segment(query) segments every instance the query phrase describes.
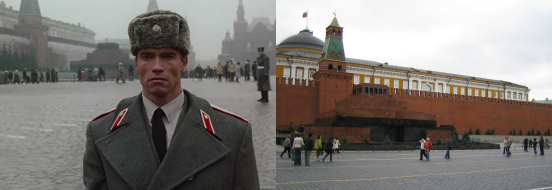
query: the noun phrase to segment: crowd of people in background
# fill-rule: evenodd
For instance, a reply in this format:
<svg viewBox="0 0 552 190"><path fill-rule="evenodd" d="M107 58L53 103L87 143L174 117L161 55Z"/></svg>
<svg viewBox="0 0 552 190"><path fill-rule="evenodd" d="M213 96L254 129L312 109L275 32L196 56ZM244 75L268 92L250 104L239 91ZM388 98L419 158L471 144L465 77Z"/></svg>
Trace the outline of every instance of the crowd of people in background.
<svg viewBox="0 0 552 190"><path fill-rule="evenodd" d="M288 152L288 158L290 158L294 161L294 165L301 165L302 159L302 151L304 151L304 155L305 165L309 166L310 157L312 150L316 150L316 155L315 160L320 162L320 157L324 155L324 151L327 155L322 159L323 163L329 155L330 162L333 162L332 154L340 154L339 149L340 144L339 142L339 138L330 137L328 141L325 141L324 137L320 135L317 136L316 140L312 140L312 134L308 134L308 137L302 139L301 134L297 134L293 139L289 135L284 141L284 150L279 157L283 158L284 153Z"/></svg>
<svg viewBox="0 0 552 190"><path fill-rule="evenodd" d="M257 65L256 60L251 65L249 60L245 61L245 64L242 65L240 62L236 62L233 60L228 60L224 65L219 62L216 68L214 67L212 68L208 66L203 69L199 63L193 71L189 71L188 75L195 79L196 77L200 82L203 78L210 79L214 79L220 81L224 78L225 81L230 82L239 82L242 77L244 81L250 81L252 74L254 81L258 81L256 75Z"/></svg>
<svg viewBox="0 0 552 190"><path fill-rule="evenodd" d="M90 82L105 81L105 70L101 67L89 67L87 68L79 68L77 72L77 81L80 82Z"/></svg>
<svg viewBox="0 0 552 190"><path fill-rule="evenodd" d="M59 82L58 71L54 69L47 69L44 71L39 71L36 69L31 69L29 73L25 67L21 72L17 70L0 72L0 84L29 84L48 83L52 83Z"/></svg>

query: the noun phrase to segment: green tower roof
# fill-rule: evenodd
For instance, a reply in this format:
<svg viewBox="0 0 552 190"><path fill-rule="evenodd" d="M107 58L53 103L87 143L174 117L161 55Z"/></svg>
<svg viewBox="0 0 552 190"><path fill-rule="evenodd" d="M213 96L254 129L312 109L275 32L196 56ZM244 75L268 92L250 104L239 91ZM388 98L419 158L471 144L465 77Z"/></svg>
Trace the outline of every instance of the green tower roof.
<svg viewBox="0 0 552 190"><path fill-rule="evenodd" d="M336 17L335 16L330 25L335 26L341 27L340 26L338 22Z"/></svg>

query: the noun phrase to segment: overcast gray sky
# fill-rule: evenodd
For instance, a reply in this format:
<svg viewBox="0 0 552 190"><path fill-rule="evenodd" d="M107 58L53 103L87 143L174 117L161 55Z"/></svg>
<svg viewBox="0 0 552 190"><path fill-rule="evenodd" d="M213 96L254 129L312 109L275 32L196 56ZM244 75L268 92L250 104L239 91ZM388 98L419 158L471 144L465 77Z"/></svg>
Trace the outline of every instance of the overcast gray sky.
<svg viewBox="0 0 552 190"><path fill-rule="evenodd" d="M340 25L344 27L343 38L346 57L389 63L395 65L507 81L527 86L532 90L529 94L531 99L542 100L548 97L552 99L552 1L515 1L511 0L499 1L481 0L443 1L417 0L413 1L399 0L374 1L356 0L338 1L318 0L277 0L277 41L279 42L305 28L307 20L302 18L302 13L308 11L308 27L313 31L315 36L323 40L325 36L324 31L334 17L333 12L335 11Z"/></svg>
<svg viewBox="0 0 552 190"><path fill-rule="evenodd" d="M114 38L123 39L128 39L127 28L130 21L136 16L142 13L146 12L149 0L39 0L42 15L53 19L76 24L79 22L97 33L96 39ZM192 45L196 53L197 59L216 59L222 48L222 41L225 35L227 29L233 34L233 22L238 18L236 13L238 6L239 0L157 0L159 8L174 11L186 17L190 28ZM275 0L243 0L246 21L250 22L255 17L265 16L269 18L273 23L276 15L275 4ZM13 6L14 9L19 10L21 0L4 0L7 6Z"/></svg>

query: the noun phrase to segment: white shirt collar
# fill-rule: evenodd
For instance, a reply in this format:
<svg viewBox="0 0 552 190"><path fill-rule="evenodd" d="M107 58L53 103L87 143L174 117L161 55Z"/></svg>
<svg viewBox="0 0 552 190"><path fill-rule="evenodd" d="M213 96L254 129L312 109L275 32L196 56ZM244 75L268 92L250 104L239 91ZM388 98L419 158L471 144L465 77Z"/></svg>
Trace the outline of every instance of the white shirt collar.
<svg viewBox="0 0 552 190"><path fill-rule="evenodd" d="M186 98L185 99L185 95L181 90L181 94L173 100L160 108L164 111L169 123L175 118L177 117L178 110L184 105ZM151 100L147 99L142 92L142 98L145 109L148 119L148 120L151 124L151 120L156 109L160 107L154 104Z"/></svg>

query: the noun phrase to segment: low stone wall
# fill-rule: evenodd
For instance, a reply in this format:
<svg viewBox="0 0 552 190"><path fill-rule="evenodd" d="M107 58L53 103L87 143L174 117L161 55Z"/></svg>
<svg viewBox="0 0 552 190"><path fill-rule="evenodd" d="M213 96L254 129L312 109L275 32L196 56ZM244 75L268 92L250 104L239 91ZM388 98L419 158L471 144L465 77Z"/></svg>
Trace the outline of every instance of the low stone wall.
<svg viewBox="0 0 552 190"><path fill-rule="evenodd" d="M470 135L471 140L475 142L482 143L498 143L502 144L506 135ZM536 138L538 142L540 138L540 136L527 136L509 135L510 138L513 142L518 144L523 142L525 138L531 139ZM543 136L544 139L548 138L550 142L552 140L552 136ZM460 140L461 139L461 135L459 135Z"/></svg>
<svg viewBox="0 0 552 190"><path fill-rule="evenodd" d="M413 146L409 145L354 145L347 144L349 145L344 145L340 146L341 151L342 150L353 150L351 151L358 150L413 150ZM453 145L453 150L462 150L483 149L501 149L501 146L498 144L478 144L474 145ZM433 150L446 150L445 145L433 145ZM416 143L419 145L415 146L414 150L419 150L420 148L419 143Z"/></svg>

